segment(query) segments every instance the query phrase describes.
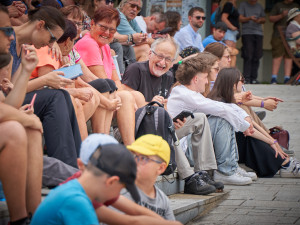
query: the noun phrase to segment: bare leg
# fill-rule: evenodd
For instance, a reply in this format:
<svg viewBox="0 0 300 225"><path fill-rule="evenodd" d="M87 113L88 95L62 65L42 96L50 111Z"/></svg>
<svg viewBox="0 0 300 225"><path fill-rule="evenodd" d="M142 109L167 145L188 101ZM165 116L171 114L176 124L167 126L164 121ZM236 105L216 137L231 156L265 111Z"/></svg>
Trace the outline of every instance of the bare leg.
<svg viewBox="0 0 300 225"><path fill-rule="evenodd" d="M283 57L279 57L277 58L273 58L272 61L272 75L277 75L280 67L281 62Z"/></svg>
<svg viewBox="0 0 300 225"><path fill-rule="evenodd" d="M231 59L231 67L235 67L236 65L236 55L240 52L235 48L233 47L229 47Z"/></svg>
<svg viewBox="0 0 300 225"><path fill-rule="evenodd" d="M79 99L75 98L72 95L71 98L74 109L76 116L79 129L81 138L81 140L84 140L88 135L87 128L86 124L85 117L82 105Z"/></svg>
<svg viewBox="0 0 300 225"><path fill-rule="evenodd" d="M135 103L133 95L128 91L117 91L117 95L121 98L122 104L121 108L117 111L117 117L118 127L124 143L124 145L128 145L132 144L135 140L134 132L135 126L135 114L134 105Z"/></svg>
<svg viewBox="0 0 300 225"><path fill-rule="evenodd" d="M136 104L138 108L145 106L147 103L145 100L144 96L141 92L137 91L131 91L130 93L132 94L135 100Z"/></svg>
<svg viewBox="0 0 300 225"><path fill-rule="evenodd" d="M232 41L226 40L224 41L227 46L229 46L229 47L231 50L236 49L236 43ZM232 54L234 55L231 55L231 67L235 67L236 65L236 55ZM231 51L232 53L234 52L232 51Z"/></svg>
<svg viewBox="0 0 300 225"><path fill-rule="evenodd" d="M93 94L92 98L87 102L86 102L82 105L85 118L85 121L88 121L94 113L98 106L99 106L100 100L98 96L98 94L96 91L95 93L93 88L87 88L93 91Z"/></svg>
<svg viewBox="0 0 300 225"><path fill-rule="evenodd" d="M27 211L33 214L41 201L42 176L43 170L43 161L42 140L42 136L40 132L36 130L30 129L26 129L28 144L27 167L27 172L26 195L26 201Z"/></svg>
<svg viewBox="0 0 300 225"><path fill-rule="evenodd" d="M95 112L91 118L93 132L96 133L103 133L107 134L109 133L109 129L108 132L105 128L105 124L107 121L106 122L107 113L111 113L106 109L101 107L97 107L96 111ZM101 94L107 98L109 98L109 94L107 91L106 93L103 93ZM111 119L110 122L111 124Z"/></svg>
<svg viewBox="0 0 300 225"><path fill-rule="evenodd" d="M284 61L284 67L285 65L284 73L285 71L284 75L290 77L292 69L292 59L290 58L285 58Z"/></svg>
<svg viewBox="0 0 300 225"><path fill-rule="evenodd" d="M150 47L148 44L141 44L143 45L138 45L133 47L134 49L135 54L136 56L136 60L139 61L147 61L149 59L149 55Z"/></svg>
<svg viewBox="0 0 300 225"><path fill-rule="evenodd" d="M25 131L22 125L17 122L13 121L8 121L0 124L1 135L0 136L0 178L2 182L11 221L15 221L27 217L25 194L26 177L27 165L27 139Z"/></svg>

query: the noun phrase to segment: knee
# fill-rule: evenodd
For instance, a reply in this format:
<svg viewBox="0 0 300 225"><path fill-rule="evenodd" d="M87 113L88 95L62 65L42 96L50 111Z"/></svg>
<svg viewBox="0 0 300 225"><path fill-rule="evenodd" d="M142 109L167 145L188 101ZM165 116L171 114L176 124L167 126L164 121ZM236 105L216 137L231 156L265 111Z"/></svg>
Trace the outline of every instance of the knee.
<svg viewBox="0 0 300 225"><path fill-rule="evenodd" d="M129 104L131 103L134 104L135 100L132 94L128 91L118 91L117 94L121 99L123 105L124 103Z"/></svg>
<svg viewBox="0 0 300 225"><path fill-rule="evenodd" d="M141 44L141 51L145 51L145 54L149 54L150 48L151 47L147 44L143 44L142 46Z"/></svg>
<svg viewBox="0 0 300 225"><path fill-rule="evenodd" d="M75 98L75 105L78 110L83 110L83 108L82 104L79 99Z"/></svg>
<svg viewBox="0 0 300 225"><path fill-rule="evenodd" d="M0 124L1 132L1 141L3 146L7 145L8 144L13 144L18 145L27 146L27 138L26 134L25 129L19 122L15 121L8 121Z"/></svg>

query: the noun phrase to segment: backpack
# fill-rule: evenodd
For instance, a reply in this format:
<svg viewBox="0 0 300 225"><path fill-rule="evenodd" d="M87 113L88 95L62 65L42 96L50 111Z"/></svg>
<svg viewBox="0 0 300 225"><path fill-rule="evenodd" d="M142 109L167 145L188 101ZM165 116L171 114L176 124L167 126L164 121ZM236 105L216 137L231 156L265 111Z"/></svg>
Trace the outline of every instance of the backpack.
<svg viewBox="0 0 300 225"><path fill-rule="evenodd" d="M165 171L162 175L168 175L172 174L175 170L177 166L175 160L175 152L173 142L179 144L179 142L177 138L172 120L168 113L164 108L163 105L155 101L153 101L142 107L137 110L135 114L135 139L146 134L152 134L160 136L167 141L171 149L170 160L169 164ZM154 106L155 103L159 106Z"/></svg>
<svg viewBox="0 0 300 225"><path fill-rule="evenodd" d="M211 23L214 27L215 26L217 22L221 21L222 12L220 8L221 7L217 7L217 8L211 15Z"/></svg>

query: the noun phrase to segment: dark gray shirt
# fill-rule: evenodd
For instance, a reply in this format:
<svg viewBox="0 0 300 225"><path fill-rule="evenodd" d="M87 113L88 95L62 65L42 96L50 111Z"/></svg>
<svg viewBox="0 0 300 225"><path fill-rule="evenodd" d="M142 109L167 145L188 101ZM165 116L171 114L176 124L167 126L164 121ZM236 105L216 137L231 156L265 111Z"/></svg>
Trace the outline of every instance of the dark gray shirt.
<svg viewBox="0 0 300 225"><path fill-rule="evenodd" d="M247 2L243 2L240 4L239 11L240 15L242 15L245 17L255 16L258 18L265 17L265 15L263 7L258 3L254 4L255 5L250 4ZM255 23L255 22L251 20L245 23L242 23L242 35L251 35L251 34L255 35L259 35L263 36L262 24Z"/></svg>
<svg viewBox="0 0 300 225"><path fill-rule="evenodd" d="M154 96L158 95L168 97L169 95L169 91L171 87L174 82L174 78L172 72L168 71L165 74L159 77L154 76L150 73L149 64L149 60L144 62L138 62L130 64L127 68L122 78L122 83L135 90L140 92L144 95L146 102L150 102ZM162 84L163 76L165 80L165 86L162 91Z"/></svg>

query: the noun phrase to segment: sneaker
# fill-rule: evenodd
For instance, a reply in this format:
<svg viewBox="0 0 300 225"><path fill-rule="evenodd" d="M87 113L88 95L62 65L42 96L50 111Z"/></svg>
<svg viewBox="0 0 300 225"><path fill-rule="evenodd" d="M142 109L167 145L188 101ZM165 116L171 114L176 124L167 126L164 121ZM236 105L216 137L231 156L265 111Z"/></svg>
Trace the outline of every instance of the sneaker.
<svg viewBox="0 0 300 225"><path fill-rule="evenodd" d="M251 80L251 84L260 84L260 82L259 81L255 79L256 80Z"/></svg>
<svg viewBox="0 0 300 225"><path fill-rule="evenodd" d="M257 111L255 112L257 116L258 116L261 121L265 118L266 114L266 111Z"/></svg>
<svg viewBox="0 0 300 225"><path fill-rule="evenodd" d="M236 172L232 175L228 176L221 173L216 170L214 172L214 179L215 181L219 181L225 184L232 185L247 185L252 183L252 179L250 177L246 177L242 176L238 173Z"/></svg>
<svg viewBox="0 0 300 225"><path fill-rule="evenodd" d="M250 79L245 79L244 84L250 84L250 82L251 84Z"/></svg>
<svg viewBox="0 0 300 225"><path fill-rule="evenodd" d="M280 175L281 177L292 178L300 178L300 162L295 158L291 157L290 160L290 165L286 168L281 168L280 171Z"/></svg>
<svg viewBox="0 0 300 225"><path fill-rule="evenodd" d="M277 83L277 78L272 78L270 83L273 84L277 84L278 82Z"/></svg>
<svg viewBox="0 0 300 225"><path fill-rule="evenodd" d="M238 173L244 177L250 177L252 180L253 181L257 180L257 176L255 172L248 172L244 170L244 169L239 166L238 167L236 171Z"/></svg>
<svg viewBox="0 0 300 225"><path fill-rule="evenodd" d="M216 189L214 186L208 184L201 179L198 173L195 173L189 180L185 182L184 191L184 193L188 194L205 195L213 193L217 190Z"/></svg>
<svg viewBox="0 0 300 225"><path fill-rule="evenodd" d="M198 172L198 173L201 179L205 182L210 185L213 185L217 190L218 191L222 191L224 188L224 184L221 182L215 182L209 174L205 171L202 171Z"/></svg>
<svg viewBox="0 0 300 225"><path fill-rule="evenodd" d="M290 78L291 77L287 77L285 78L284 79L284 84L287 84L289 82Z"/></svg>

